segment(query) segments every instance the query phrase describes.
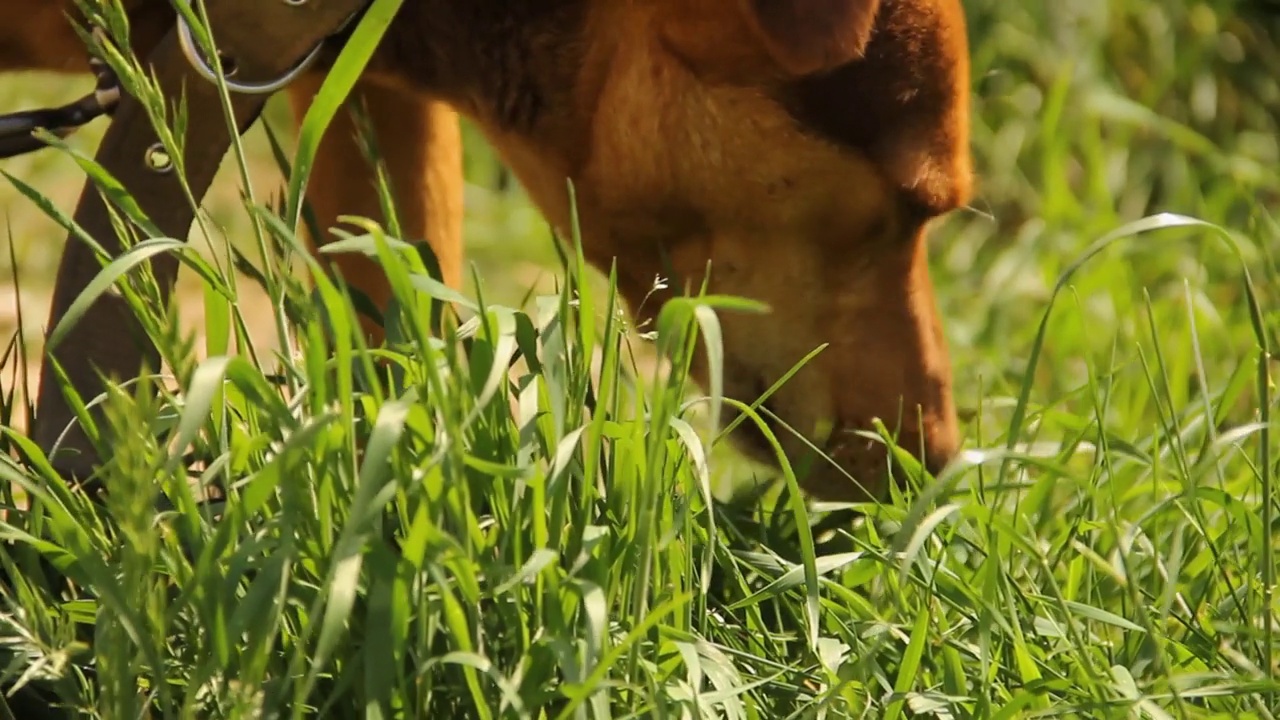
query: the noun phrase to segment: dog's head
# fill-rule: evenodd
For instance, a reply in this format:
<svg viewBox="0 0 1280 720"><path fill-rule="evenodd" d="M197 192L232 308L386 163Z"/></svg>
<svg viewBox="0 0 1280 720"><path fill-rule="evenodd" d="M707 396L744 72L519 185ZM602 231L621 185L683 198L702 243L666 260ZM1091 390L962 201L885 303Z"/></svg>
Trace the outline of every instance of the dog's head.
<svg viewBox="0 0 1280 720"><path fill-rule="evenodd" d="M793 462L816 444L840 466L818 462L805 486L819 498L849 500L882 495L887 472L885 446L862 435L877 417L935 472L954 456L960 441L951 393L949 361L926 261L924 229L929 220L966 202L969 191L967 46L959 3L953 0L660 0L592 3L572 93L532 134L489 128L537 202L566 228L565 175L574 179L585 252L603 268L616 260L622 287L634 310L661 276L677 291L699 287L709 267L711 292L754 298L771 306L768 314L727 313L723 317L726 394L749 403L817 346L828 346L773 396L766 406L806 439L774 427ZM750 454L771 461L772 452L757 432L737 431ZM648 298L641 315L651 315L663 296L661 292Z"/></svg>
<svg viewBox="0 0 1280 720"><path fill-rule="evenodd" d="M670 292L699 287L709 268L711 291L764 301L770 313L723 315L726 395L751 402L816 347L828 346L773 396L766 407L806 438L775 427L786 453L796 461L814 444L836 462L817 465L804 485L820 499L857 499L882 495L888 471L884 446L861 436L876 417L897 434L897 442L936 471L954 455L959 444L947 352L927 267L924 229L928 221L966 202L969 194L967 45L960 0L550 0L532 4L507 0L416 0L403 5L379 69L402 87L422 87L459 105L482 125L538 205L563 232L570 228L566 176L574 181L587 258L603 268L617 260L621 288L633 308L648 316ZM774 459L760 435L747 428L737 433L744 448L765 461ZM168 11L164 1L137 0L134 14ZM58 36L75 40L69 30L39 29L45 48ZM26 10L29 3L0 0L0 21L11 8ZM652 293L656 277L665 278L670 290ZM48 65L72 53L58 48ZM693 370L705 381L706 368L699 362Z"/></svg>

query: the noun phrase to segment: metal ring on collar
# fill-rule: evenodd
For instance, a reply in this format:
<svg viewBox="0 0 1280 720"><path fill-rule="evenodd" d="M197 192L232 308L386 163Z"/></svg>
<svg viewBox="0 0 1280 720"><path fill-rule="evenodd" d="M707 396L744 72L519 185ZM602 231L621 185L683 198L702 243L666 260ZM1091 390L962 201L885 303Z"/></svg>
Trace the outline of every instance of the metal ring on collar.
<svg viewBox="0 0 1280 720"><path fill-rule="evenodd" d="M299 63L276 79L264 82L250 82L234 81L224 76L228 91L249 95L267 95L272 94L286 87L314 64L323 48L323 44L318 44ZM181 49L194 70L203 78L212 83L217 84L217 74L205 59L195 45L191 29L184 16L179 12L177 19L178 37ZM189 4L190 0L181 0Z"/></svg>

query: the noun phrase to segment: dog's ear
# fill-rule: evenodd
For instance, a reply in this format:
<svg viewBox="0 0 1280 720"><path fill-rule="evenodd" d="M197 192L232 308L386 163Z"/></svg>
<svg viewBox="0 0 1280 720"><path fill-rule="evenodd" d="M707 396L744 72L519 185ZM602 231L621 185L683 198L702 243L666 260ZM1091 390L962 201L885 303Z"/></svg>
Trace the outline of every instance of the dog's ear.
<svg viewBox="0 0 1280 720"><path fill-rule="evenodd" d="M798 76L827 70L861 57L868 43L881 0L738 0L743 6L749 22L760 36L769 52L783 69Z"/></svg>

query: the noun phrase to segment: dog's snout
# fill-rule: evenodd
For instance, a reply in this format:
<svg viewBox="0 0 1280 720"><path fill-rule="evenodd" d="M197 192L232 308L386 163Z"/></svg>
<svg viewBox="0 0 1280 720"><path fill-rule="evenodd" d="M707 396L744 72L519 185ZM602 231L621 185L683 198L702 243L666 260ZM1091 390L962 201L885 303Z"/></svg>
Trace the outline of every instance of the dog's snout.
<svg viewBox="0 0 1280 720"><path fill-rule="evenodd" d="M951 438L944 442L935 442L932 449L926 451L925 456L922 460L923 465L929 474L936 477L946 470L959 454L960 448L958 439Z"/></svg>
<svg viewBox="0 0 1280 720"><path fill-rule="evenodd" d="M817 465L803 483L806 491L818 500L832 502L861 502L885 499L887 485L891 482L901 488L910 481L907 469L890 455L886 442L866 436L874 432L870 423L863 427L851 427L841 432L842 438L834 437L824 450L825 460ZM944 415L931 418L932 422L921 423L923 430L892 432L893 440L898 449L912 455L933 478L941 473L958 455L961 444L959 431L954 417Z"/></svg>

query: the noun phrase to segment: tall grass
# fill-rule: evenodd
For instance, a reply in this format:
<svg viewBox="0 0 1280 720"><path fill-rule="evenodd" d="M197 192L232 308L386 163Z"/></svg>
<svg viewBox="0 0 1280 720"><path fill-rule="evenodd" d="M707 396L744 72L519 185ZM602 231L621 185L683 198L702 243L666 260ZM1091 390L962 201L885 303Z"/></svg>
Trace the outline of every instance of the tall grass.
<svg viewBox="0 0 1280 720"><path fill-rule="evenodd" d="M704 420L734 402L689 383L691 353L718 354L717 314L754 310L731 298L685 298L666 307L647 342L619 309L610 273L591 274L567 237L552 292L493 289L486 232L527 250L535 243L483 188L471 188L492 210L472 239L482 269L463 296L440 285L429 253L375 224L329 250L378 257L394 286L387 348L364 347L351 299L308 259L295 232L296 205L249 197L228 220L231 235L261 237L268 263L301 262L304 284L285 272L257 272L280 319L281 353L252 352L238 286L220 260L156 239L135 247L118 268L156 250L175 254L204 281L205 357L141 291L133 295L172 371L112 390L100 441L114 451L103 471L111 492L100 506L60 479L5 414L4 499L0 669L14 695L11 717L36 717L33 702L93 717L930 717L1271 718L1280 711L1275 550L1280 506L1274 353L1277 343L1278 58L1265 18L1232 2L1091 2L1038 6L968 1L974 61L974 142L982 189L974 207L936 228L934 273L953 345L969 450L949 471L848 518L796 503L786 484L756 501L726 501L715 492L733 464ZM302 168L321 120L306 129L290 167ZM649 346L670 363L668 373L636 360ZM19 179L28 207L44 193ZM253 146L236 151L237 162L253 163ZM340 99L340 72L324 100Z"/></svg>

